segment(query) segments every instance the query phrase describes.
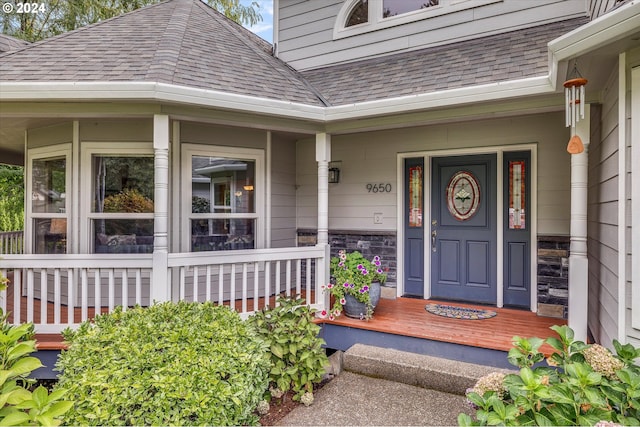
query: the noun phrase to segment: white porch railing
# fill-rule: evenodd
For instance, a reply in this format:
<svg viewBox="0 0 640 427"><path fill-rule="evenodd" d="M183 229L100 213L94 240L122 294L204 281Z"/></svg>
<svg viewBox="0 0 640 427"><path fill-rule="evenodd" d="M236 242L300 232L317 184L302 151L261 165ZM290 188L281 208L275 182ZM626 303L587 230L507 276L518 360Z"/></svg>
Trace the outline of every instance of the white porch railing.
<svg viewBox="0 0 640 427"><path fill-rule="evenodd" d="M76 325L95 316L95 314L113 311L116 306L148 305L150 300L150 274L152 267L151 255L6 255L0 260L1 274L9 278L11 282L6 290L0 293L0 305L5 312L10 312L9 321L14 323L33 322L38 333L58 333L67 327Z"/></svg>
<svg viewBox="0 0 640 427"><path fill-rule="evenodd" d="M150 254L20 255L3 255L0 261L0 273L11 280L8 288L0 293L0 306L6 312L10 312L9 321L14 323L33 322L38 333L56 333L92 318L98 313L112 312L119 305L124 309L136 305L147 306L152 302L153 286L168 286L173 300L212 301L233 307L244 317L267 305L273 305L275 295L302 296L307 304L321 310L324 301L320 286L324 280L325 248L320 246L276 249L246 250L223 252L180 253L168 254L167 283L152 283L153 271L153 258Z"/></svg>
<svg viewBox="0 0 640 427"><path fill-rule="evenodd" d="M7 254L22 254L24 251L24 235L23 231L12 231L8 232L0 232L0 255Z"/></svg>
<svg viewBox="0 0 640 427"><path fill-rule="evenodd" d="M242 250L223 252L178 253L169 255L168 265L172 279L174 300L211 301L236 307L243 317L269 304L270 297L282 294L293 297L299 295L313 308L322 309L323 305L322 293L320 287L324 275L319 273L324 267L325 252L323 247L312 247L281 248L254 250Z"/></svg>

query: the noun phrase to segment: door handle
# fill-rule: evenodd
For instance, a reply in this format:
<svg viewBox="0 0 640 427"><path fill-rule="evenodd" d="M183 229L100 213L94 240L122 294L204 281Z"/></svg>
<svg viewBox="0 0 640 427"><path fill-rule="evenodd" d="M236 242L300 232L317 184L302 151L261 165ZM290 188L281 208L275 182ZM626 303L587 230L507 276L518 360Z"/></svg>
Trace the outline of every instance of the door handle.
<svg viewBox="0 0 640 427"><path fill-rule="evenodd" d="M437 231L435 230L434 229L431 233L431 234L432 252L436 253L436 241Z"/></svg>

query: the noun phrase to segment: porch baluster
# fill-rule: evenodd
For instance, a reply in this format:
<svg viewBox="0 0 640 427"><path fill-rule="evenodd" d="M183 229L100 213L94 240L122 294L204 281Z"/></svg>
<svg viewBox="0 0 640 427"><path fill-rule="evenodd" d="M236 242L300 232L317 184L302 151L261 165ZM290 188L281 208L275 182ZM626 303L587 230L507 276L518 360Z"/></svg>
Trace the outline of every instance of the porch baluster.
<svg viewBox="0 0 640 427"><path fill-rule="evenodd" d="M54 272L54 324L59 325L61 322L61 273L60 269L55 269ZM40 302L46 305L47 300ZM41 319L41 323L44 323Z"/></svg>

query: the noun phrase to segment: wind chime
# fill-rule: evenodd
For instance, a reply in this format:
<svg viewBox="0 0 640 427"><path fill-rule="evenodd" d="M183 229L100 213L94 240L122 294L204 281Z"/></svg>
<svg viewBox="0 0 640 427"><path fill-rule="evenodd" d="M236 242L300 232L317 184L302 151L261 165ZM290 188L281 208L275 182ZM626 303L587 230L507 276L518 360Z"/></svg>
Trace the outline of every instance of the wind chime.
<svg viewBox="0 0 640 427"><path fill-rule="evenodd" d="M565 94L566 120L566 127L571 127L571 136L566 150L571 154L578 154L584 152L584 145L581 139L576 133L576 125L579 120L584 119L585 99L585 86L589 80L582 77L579 72L575 63L572 71L569 76L571 78L564 82Z"/></svg>

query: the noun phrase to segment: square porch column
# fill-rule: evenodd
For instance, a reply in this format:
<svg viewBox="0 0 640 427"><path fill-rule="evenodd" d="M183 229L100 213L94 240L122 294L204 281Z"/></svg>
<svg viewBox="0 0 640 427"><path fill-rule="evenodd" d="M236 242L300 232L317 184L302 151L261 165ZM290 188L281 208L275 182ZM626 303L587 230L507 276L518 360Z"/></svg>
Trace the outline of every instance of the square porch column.
<svg viewBox="0 0 640 427"><path fill-rule="evenodd" d="M153 265L151 279L151 299L155 302L169 301L171 297L168 279L168 223L169 201L168 193L169 181L169 139L170 132L169 119L168 115L156 114L154 118L153 142L154 154L154 240Z"/></svg>
<svg viewBox="0 0 640 427"><path fill-rule="evenodd" d="M330 247L328 243L328 231L329 209L328 193L329 191L328 172L329 162L331 159L331 136L326 133L318 133L316 136L316 160L318 164L318 207L317 230L317 246L324 248L324 262L319 263L316 273L318 275L317 279L317 283L324 284L328 283L330 275L329 269L330 265ZM318 303L323 302L322 307L329 308L329 295L320 292L316 288L316 299Z"/></svg>
<svg viewBox="0 0 640 427"><path fill-rule="evenodd" d="M574 330L576 340L586 341L588 325L588 269L587 246L587 207L588 185L588 151L590 139L590 107L587 103L585 107L585 119L578 122L576 126L576 133L581 139L584 145L584 152L571 155L571 175L570 244L568 292L568 326Z"/></svg>

